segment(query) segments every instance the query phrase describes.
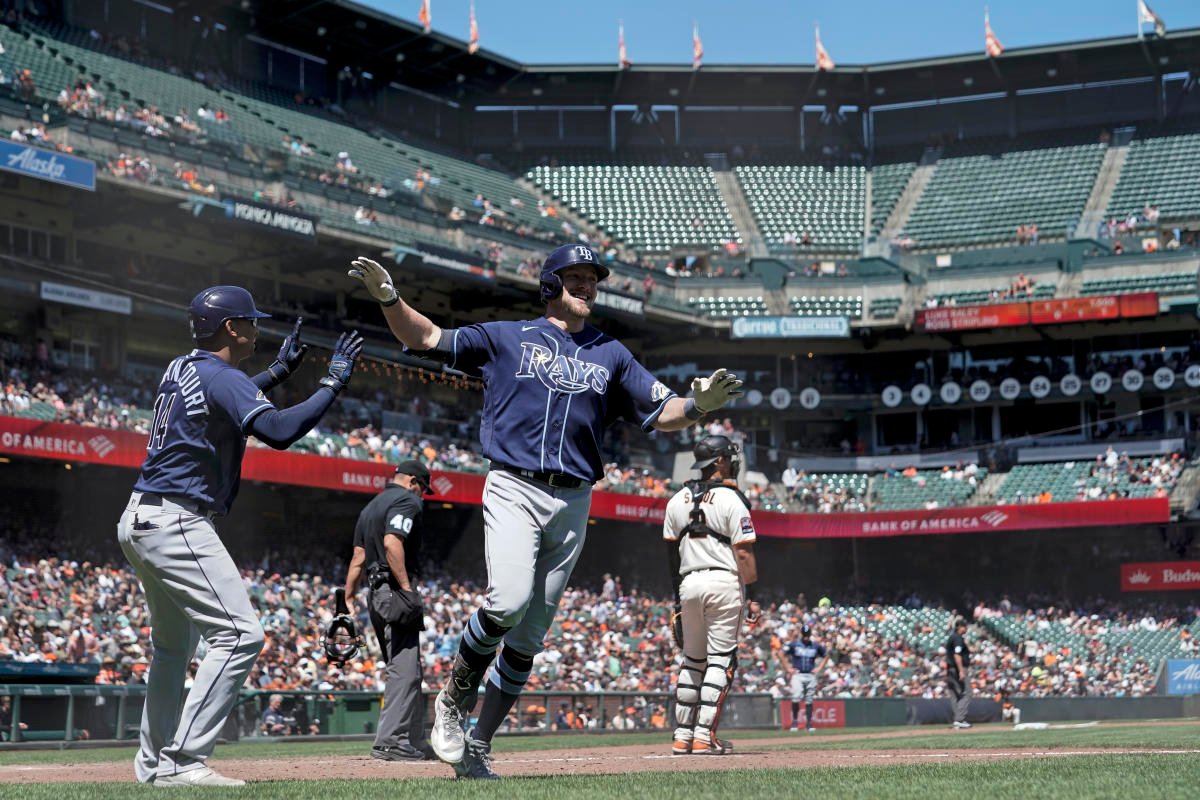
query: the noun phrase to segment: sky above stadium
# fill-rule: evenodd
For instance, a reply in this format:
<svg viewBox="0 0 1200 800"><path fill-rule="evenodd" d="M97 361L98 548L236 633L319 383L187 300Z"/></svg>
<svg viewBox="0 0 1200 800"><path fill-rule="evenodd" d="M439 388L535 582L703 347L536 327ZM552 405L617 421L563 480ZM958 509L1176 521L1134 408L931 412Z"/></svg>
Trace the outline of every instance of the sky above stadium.
<svg viewBox="0 0 1200 800"><path fill-rule="evenodd" d="M824 46L836 64L876 63L984 51L983 3L972 0L790 0L599 0L475 0L481 48L523 63L616 63L618 20L623 20L628 56L633 64L691 63L693 21L699 24L705 64L814 64L814 24L819 22ZM990 0L991 26L1005 49L1136 34L1137 0ZM433 31L467 41L470 0L431 0ZM1147 0L1168 31L1200 26L1200 0ZM415 24L422 0L357 0L364 4Z"/></svg>

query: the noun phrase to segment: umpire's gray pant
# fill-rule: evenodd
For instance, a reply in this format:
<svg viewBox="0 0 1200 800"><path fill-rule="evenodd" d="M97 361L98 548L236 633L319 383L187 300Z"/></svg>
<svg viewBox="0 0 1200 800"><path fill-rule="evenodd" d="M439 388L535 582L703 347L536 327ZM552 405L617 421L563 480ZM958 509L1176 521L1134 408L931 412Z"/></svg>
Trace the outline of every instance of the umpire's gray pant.
<svg viewBox="0 0 1200 800"><path fill-rule="evenodd" d="M369 602L370 618L386 662L386 687L374 747L381 748L395 747L407 744L420 749L427 743L424 728L424 704L421 691L422 671L420 659L419 632L394 623L388 623L376 613Z"/></svg>
<svg viewBox="0 0 1200 800"><path fill-rule="evenodd" d="M962 677L950 674L947 677L947 687L950 693L952 709L955 723L967 722L967 718L971 696L971 689L969 681Z"/></svg>

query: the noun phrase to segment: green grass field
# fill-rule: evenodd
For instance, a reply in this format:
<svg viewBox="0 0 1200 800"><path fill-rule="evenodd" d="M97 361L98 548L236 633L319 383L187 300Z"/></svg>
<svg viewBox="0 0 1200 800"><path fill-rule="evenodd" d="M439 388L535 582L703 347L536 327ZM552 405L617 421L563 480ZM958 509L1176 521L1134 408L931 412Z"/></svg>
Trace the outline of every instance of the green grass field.
<svg viewBox="0 0 1200 800"><path fill-rule="evenodd" d="M353 800L402 796L433 800L494 797L559 800L565 797L628 800L641 797L738 800L806 795L834 800L899 800L954 796L1030 800L1097 798L1177 798L1195 800L1200 784L1200 753L1116 753L1019 760L920 764L683 772L634 773L619 775L509 778L498 784L434 779L274 781L236 789L199 790L205 797L282 798L318 797L322 800ZM880 738L889 728L806 736L746 731L736 738L775 738L778 743L754 747L758 750L958 749L1028 747L1052 749L1093 748L1164 750L1200 750L1200 723L1192 722L1143 727L1122 726L1118 723L1078 729L1023 731L987 726L963 735L941 735L905 727L906 737ZM100 800L146 797L161 791L151 787L122 784L0 784L0 797ZM363 755L367 742L255 743L219 746L216 760L304 756ZM517 737L497 739L496 755L552 749L605 747L662 742L662 733L563 737ZM69 763L84 771L87 763L131 760L132 748L118 748L0 753L0 765Z"/></svg>

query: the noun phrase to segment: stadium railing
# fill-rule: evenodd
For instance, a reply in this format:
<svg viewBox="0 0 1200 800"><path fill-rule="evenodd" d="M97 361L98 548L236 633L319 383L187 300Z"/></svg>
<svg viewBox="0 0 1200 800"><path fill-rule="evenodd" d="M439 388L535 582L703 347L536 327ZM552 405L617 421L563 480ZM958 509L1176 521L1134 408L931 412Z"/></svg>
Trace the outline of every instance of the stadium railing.
<svg viewBox="0 0 1200 800"><path fill-rule="evenodd" d="M50 741L128 740L137 738L146 685L114 685L0 684L0 695L12 697L12 721L0 745ZM327 691L312 689L244 690L221 735L226 741L257 735L257 723L272 694L286 698L281 710L297 736L308 739L315 735L345 737L374 735L383 694L377 691ZM613 715L633 707L631 730L670 730L673 725L673 695L666 692L598 692L530 690L523 693L516 709L517 725L501 729L507 733L553 732L555 717L564 702L572 711L585 709L598 726L578 732L599 733L629 732L610 727ZM722 712L722 729L777 728L780 718L779 701L768 693L731 693ZM427 707L426 720L431 721L436 690L423 691ZM662 727L651 727L650 718L657 711L665 721ZM320 734L305 734L308 724L318 725ZM278 740L285 737L258 736L262 739Z"/></svg>

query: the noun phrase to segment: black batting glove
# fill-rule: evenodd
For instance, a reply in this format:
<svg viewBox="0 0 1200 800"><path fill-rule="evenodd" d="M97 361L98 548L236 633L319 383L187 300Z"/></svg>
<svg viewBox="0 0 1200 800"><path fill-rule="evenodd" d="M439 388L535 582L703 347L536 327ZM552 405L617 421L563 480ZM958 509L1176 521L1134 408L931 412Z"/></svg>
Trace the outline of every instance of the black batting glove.
<svg viewBox="0 0 1200 800"><path fill-rule="evenodd" d="M320 384L331 388L335 393L339 393L348 383L352 374L355 364L361 353L364 340L356 330L343 333L336 342L329 364L328 375L320 380Z"/></svg>
<svg viewBox="0 0 1200 800"><path fill-rule="evenodd" d="M284 339L275 361L267 368L276 384L291 375L300 365L310 346L301 342L300 335L303 317L297 317L292 333Z"/></svg>

